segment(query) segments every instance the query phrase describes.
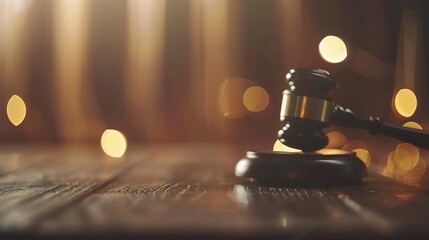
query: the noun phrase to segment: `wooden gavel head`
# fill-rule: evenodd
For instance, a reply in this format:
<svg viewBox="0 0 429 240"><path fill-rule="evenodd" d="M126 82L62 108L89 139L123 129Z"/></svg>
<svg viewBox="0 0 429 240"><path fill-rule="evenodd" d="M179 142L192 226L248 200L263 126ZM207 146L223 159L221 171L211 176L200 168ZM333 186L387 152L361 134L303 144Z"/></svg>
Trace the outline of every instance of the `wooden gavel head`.
<svg viewBox="0 0 429 240"><path fill-rule="evenodd" d="M278 133L278 138L283 144L293 148L300 149L305 152L310 152L321 149L328 144L328 137L323 133L322 129L328 127L333 108L333 104L330 95L333 89L336 89L338 84L330 75L327 71L318 69L292 69L286 75L286 80L288 84L288 88L283 91L283 97L280 116L280 120L286 124Z"/></svg>

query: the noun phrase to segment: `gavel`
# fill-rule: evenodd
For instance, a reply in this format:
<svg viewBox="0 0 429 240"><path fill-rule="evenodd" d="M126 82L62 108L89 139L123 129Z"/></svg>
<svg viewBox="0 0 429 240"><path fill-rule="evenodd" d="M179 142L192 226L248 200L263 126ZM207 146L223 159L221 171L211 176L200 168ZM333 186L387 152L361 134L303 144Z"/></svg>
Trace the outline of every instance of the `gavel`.
<svg viewBox="0 0 429 240"><path fill-rule="evenodd" d="M283 91L283 97L280 115L280 120L286 124L278 133L278 138L283 144L293 148L300 149L304 152L311 152L324 148L328 143L328 138L323 132L323 128L329 127L331 123L333 125L366 129L372 134L383 134L414 145L424 148L429 149L429 133L425 131L383 123L378 117L370 117L366 118L358 116L351 110L334 104L329 94L334 90L338 88L337 82L330 76L329 72L319 69L291 69L286 75L286 80L288 85L287 89Z"/></svg>
<svg viewBox="0 0 429 240"><path fill-rule="evenodd" d="M334 104L331 97L331 92L338 88L338 84L327 71L318 69L291 69L286 76L288 88L283 91L283 96L280 115L280 120L286 124L278 133L278 139L285 145L303 151L298 153L292 152L264 151L247 151L246 156L237 162L234 174L238 177L247 178L263 184L313 186L334 186L359 184L367 174L366 167L354 152L337 149L323 149L328 143L328 139L323 130L333 124L340 126L352 127L366 129L373 134L381 133L423 148L429 148L429 134L424 131L384 123L377 117L370 117L366 118L358 116L349 109Z"/></svg>

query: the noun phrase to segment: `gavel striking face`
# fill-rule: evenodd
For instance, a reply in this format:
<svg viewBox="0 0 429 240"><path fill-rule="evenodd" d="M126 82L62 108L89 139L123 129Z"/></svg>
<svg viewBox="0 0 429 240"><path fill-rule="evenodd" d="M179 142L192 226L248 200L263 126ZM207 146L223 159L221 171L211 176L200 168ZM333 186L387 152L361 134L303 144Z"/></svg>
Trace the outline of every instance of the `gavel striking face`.
<svg viewBox="0 0 429 240"><path fill-rule="evenodd" d="M283 99L281 109L280 120L286 124L278 133L278 138L283 144L306 152L310 152L321 149L328 144L328 137L323 133L322 129L328 127L331 123L341 126L367 129L370 133L375 134L380 133L423 148L429 149L429 132L384 123L377 117L373 117L363 118L356 115L349 109L334 105L329 95L331 91L337 88L337 82L331 78L329 72L319 69L293 69L285 76L289 87L283 93Z"/></svg>
<svg viewBox="0 0 429 240"><path fill-rule="evenodd" d="M330 119L333 108L333 104L329 94L331 91L337 87L337 82L331 78L328 72L320 69L292 69L287 73L286 78L289 87L283 93L283 98L280 116L281 121L285 122L285 126L278 132L278 138L283 144L293 148L300 149L306 152L314 151L325 147L328 143L328 139L322 130L330 125Z"/></svg>

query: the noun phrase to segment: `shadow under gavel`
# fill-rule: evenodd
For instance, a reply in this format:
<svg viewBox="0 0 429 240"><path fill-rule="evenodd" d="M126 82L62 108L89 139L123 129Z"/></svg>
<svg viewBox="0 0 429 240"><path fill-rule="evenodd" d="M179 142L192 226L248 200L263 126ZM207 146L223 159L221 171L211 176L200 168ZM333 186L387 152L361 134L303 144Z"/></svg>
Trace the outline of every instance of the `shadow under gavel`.
<svg viewBox="0 0 429 240"><path fill-rule="evenodd" d="M334 104L330 96L331 92L338 88L338 84L327 71L316 69L291 69L286 76L288 87L283 93L283 97L280 115L280 119L285 125L278 133L278 139L285 145L303 151L299 153L267 151L248 151L245 157L238 162L235 169L235 175L239 177L248 178L261 183L272 185L327 186L351 185L360 183L367 174L365 165L359 160L354 152L336 149L323 149L328 143L328 138L322 130L333 124L341 126L366 129L373 134L380 133L417 146L429 149L429 132L383 123L378 117L363 118L356 115L350 110Z"/></svg>

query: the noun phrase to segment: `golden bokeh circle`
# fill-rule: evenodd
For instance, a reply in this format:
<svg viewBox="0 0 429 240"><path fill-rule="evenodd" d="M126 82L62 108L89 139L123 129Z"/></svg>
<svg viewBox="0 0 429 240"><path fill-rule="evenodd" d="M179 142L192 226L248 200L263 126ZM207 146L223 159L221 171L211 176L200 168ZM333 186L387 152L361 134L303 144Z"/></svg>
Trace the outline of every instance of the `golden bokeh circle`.
<svg viewBox="0 0 429 240"><path fill-rule="evenodd" d="M323 38L319 44L319 52L322 58L323 59L327 62L332 63L338 63L342 62L346 59L348 54L347 51L347 47L343 40L340 38L336 36L331 35Z"/></svg>
<svg viewBox="0 0 429 240"><path fill-rule="evenodd" d="M408 89L403 89L399 90L395 97L394 102L396 111L402 116L405 117L411 117L415 112L417 108L417 98L415 94L412 90Z"/></svg>
<svg viewBox="0 0 429 240"><path fill-rule="evenodd" d="M368 148L366 144L363 141L359 140L353 140L348 142L343 146L343 150L353 151L355 149L363 149L368 150Z"/></svg>
<svg viewBox="0 0 429 240"><path fill-rule="evenodd" d="M415 129L423 130L422 126L416 122L410 121L411 122L407 122L402 126Z"/></svg>
<svg viewBox="0 0 429 240"><path fill-rule="evenodd" d="M355 152L357 157L368 167L369 167L371 161L371 157L369 151L365 149L358 148L353 150L353 152Z"/></svg>
<svg viewBox="0 0 429 240"><path fill-rule="evenodd" d="M389 169L393 174L397 176L406 174L411 168L412 164L412 158L410 154L406 149L400 148L396 148L395 150L390 153L388 158L387 165Z"/></svg>
<svg viewBox="0 0 429 240"><path fill-rule="evenodd" d="M423 176L425 174L427 165L426 166L426 161L422 158L420 158L417 163L417 164L413 169L409 171L403 176L401 176L400 180L405 183L410 184L417 184Z"/></svg>
<svg viewBox="0 0 429 240"><path fill-rule="evenodd" d="M243 103L247 110L251 112L260 112L264 110L265 110L269 103L269 96L266 90L261 87L257 86L253 86L253 87L248 88L243 95Z"/></svg>
<svg viewBox="0 0 429 240"><path fill-rule="evenodd" d="M341 149L347 143L347 139L345 135L342 133L338 131L332 131L328 133L327 132L328 141L329 141L327 146L325 147L328 148Z"/></svg>
<svg viewBox="0 0 429 240"><path fill-rule="evenodd" d="M419 149L413 145L406 143L401 143L390 153L386 161L380 162L379 171L382 175L393 178L404 183L411 184L417 184L423 176L426 171L426 163L424 159L420 156Z"/></svg>
<svg viewBox="0 0 429 240"><path fill-rule="evenodd" d="M24 120L26 116L27 108L26 110L26 105L22 98L21 97L17 95L13 95L8 101L6 110L9 121L15 126L19 126Z"/></svg>
<svg viewBox="0 0 429 240"><path fill-rule="evenodd" d="M287 146L283 144L278 140L275 141L277 142L275 142L273 147L273 151L278 152L286 152L293 153L302 152L301 150L292 148Z"/></svg>
<svg viewBox="0 0 429 240"><path fill-rule="evenodd" d="M393 177L393 173L389 170L388 165L387 167L388 159L389 155L385 155L378 164L378 168L377 172L382 175L388 177Z"/></svg>
<svg viewBox="0 0 429 240"><path fill-rule="evenodd" d="M118 158L122 157L125 153L127 148L127 141L124 135L124 134L117 130L112 129L108 129L103 132L103 133L101 137L101 146L104 152L111 157Z"/></svg>
<svg viewBox="0 0 429 240"><path fill-rule="evenodd" d="M420 158L420 153L418 148L411 144L407 143L401 143L396 147L397 151L407 151L409 155L410 159L410 165L408 171L409 171L415 168Z"/></svg>

